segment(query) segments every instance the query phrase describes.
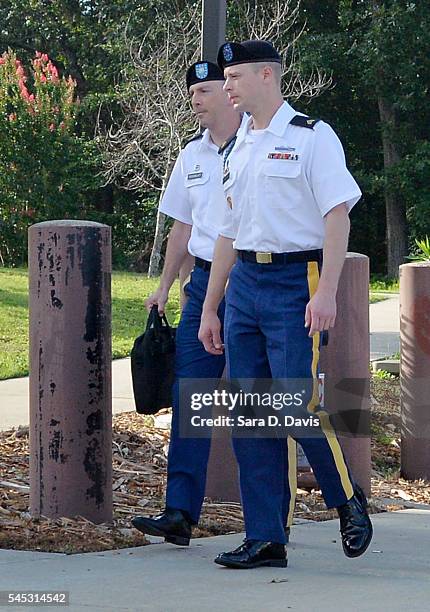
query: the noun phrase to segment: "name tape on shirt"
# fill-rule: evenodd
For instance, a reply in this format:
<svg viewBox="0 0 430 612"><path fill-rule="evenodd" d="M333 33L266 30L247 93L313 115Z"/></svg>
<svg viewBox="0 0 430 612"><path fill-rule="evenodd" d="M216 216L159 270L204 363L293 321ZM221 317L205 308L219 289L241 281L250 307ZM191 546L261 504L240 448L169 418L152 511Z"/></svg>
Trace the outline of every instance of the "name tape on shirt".
<svg viewBox="0 0 430 612"><path fill-rule="evenodd" d="M272 152L268 154L268 159L285 160L297 161L299 159L299 155L294 153L288 153Z"/></svg>
<svg viewBox="0 0 430 612"><path fill-rule="evenodd" d="M187 175L187 179L190 180L192 180L202 178L203 174L203 172L192 172Z"/></svg>

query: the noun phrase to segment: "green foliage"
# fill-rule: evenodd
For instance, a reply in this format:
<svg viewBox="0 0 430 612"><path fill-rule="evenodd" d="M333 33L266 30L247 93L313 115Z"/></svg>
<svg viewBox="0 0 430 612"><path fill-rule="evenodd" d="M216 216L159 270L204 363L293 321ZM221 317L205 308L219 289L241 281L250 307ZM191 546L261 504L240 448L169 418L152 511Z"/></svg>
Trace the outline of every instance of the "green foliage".
<svg viewBox="0 0 430 612"><path fill-rule="evenodd" d="M49 55L62 73L70 74L77 84L77 92L82 100L79 117L81 127L90 138L93 133L94 123L101 102L105 102L115 112L116 99L115 86L122 69L127 51L124 47L124 32L126 28L132 35L141 40L149 34L153 38L165 27L167 19L191 2L184 0L97 0L97 2L86 0L49 1L45 0L1 0L0 5L0 51L9 47L17 51L28 62L38 49ZM160 20L157 14L161 14L166 17ZM109 114L105 119L109 124Z"/></svg>
<svg viewBox="0 0 430 612"><path fill-rule="evenodd" d="M375 377L382 380L394 380L397 378L396 375L392 374L387 371L383 370L377 370L374 374Z"/></svg>
<svg viewBox="0 0 430 612"><path fill-rule="evenodd" d="M139 40L149 33L154 37L165 28L165 20L156 19L156 9L172 16L176 6L185 6L184 0L149 0L143 3L138 0L110 0L62 2L41 0L3 0L0 4L0 54L9 48L19 55L24 66L30 64L37 50L47 53L57 68L60 76L69 74L76 83L74 91L81 101L74 109L74 127L65 140L57 144L57 150L48 147L47 156L51 156L52 164L62 176L52 182L51 190L56 196L55 187L62 184L61 200L53 211L40 212L39 216L28 221L23 218L18 206L15 216L11 213L8 222L0 213L0 238L7 238L8 252L2 242L0 249L5 264L18 265L26 260L25 250L21 248L26 239L27 226L31 221L75 216L106 222L113 226L113 260L116 265L128 265L137 252L138 232L146 222L140 220L138 229L135 219L136 200L146 200L145 211L149 211L148 224L152 222L155 212L153 194L135 194L119 190L111 185L102 187L100 154L93 140L95 125L99 111L102 122L109 128L113 119L120 112L116 100L116 88L127 54L124 42L125 27ZM148 228L147 234L140 235L141 251L149 250L153 236ZM39 178L30 166L24 177L28 181ZM131 255L127 225L130 229L135 247ZM0 207L4 204L0 186ZM145 258L140 252L136 257L139 261ZM38 152L36 145L32 150Z"/></svg>
<svg viewBox="0 0 430 612"><path fill-rule="evenodd" d="M423 261L430 262L430 241L428 236L426 236L425 239L421 240L416 239L415 241L417 249L414 255L408 257L409 260L414 261Z"/></svg>
<svg viewBox="0 0 430 612"><path fill-rule="evenodd" d="M388 278L382 275L378 274L372 274L370 281L370 290L373 292L394 292L399 293L399 280L397 279Z"/></svg>
<svg viewBox="0 0 430 612"><path fill-rule="evenodd" d="M415 149L405 155L400 168L398 168L397 179L398 186L403 192L408 203L408 215L410 244L411 250L415 245L415 240L424 235L430 235L430 141L428 139L417 143Z"/></svg>
<svg viewBox="0 0 430 612"><path fill-rule="evenodd" d="M116 269L132 269L140 272L146 270L149 261L153 238L155 231L157 209L158 201L155 194L143 200L137 198L131 201L126 200L127 193L121 192L115 198L112 211L108 213L91 210L87 215L88 219L104 223L112 227L112 258Z"/></svg>
<svg viewBox="0 0 430 612"><path fill-rule="evenodd" d="M385 273L386 249L386 219L384 193L388 188L406 202L410 245L416 238L430 232L430 145L429 140L430 108L428 104L428 85L430 81L430 14L427 3L402 0L302 0L302 17L306 33L299 41L302 68L307 71L312 67L318 67L332 74L333 87L318 98L311 100L308 107L301 109L317 117L322 117L333 125L345 146L348 163L363 192L363 198L351 213L352 229L349 249L370 255L372 273ZM395 115L395 130L390 133L400 154L400 162L389 171L385 171L381 135L386 126L381 122L379 104L382 98L392 107Z"/></svg>
<svg viewBox="0 0 430 612"><path fill-rule="evenodd" d="M371 432L372 436L378 443L386 446L390 446L396 440L395 436L386 433L383 427L376 423L372 422L371 425Z"/></svg>
<svg viewBox="0 0 430 612"><path fill-rule="evenodd" d="M80 217L83 209L85 192L94 184L92 164L97 151L92 144L75 135L73 131L77 108L77 102L74 95L76 85L72 78L59 77L57 70L46 54L37 53L31 64L28 75L21 62L10 50L0 58L0 256L2 263L9 265L20 265L26 260L27 229L30 224L54 218Z"/></svg>

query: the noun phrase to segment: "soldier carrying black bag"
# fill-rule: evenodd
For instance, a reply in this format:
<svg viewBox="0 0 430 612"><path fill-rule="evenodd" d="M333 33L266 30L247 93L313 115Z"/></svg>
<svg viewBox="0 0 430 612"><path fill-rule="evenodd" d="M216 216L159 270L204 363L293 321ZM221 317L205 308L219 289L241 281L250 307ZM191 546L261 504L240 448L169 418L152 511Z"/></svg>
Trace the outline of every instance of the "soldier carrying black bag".
<svg viewBox="0 0 430 612"><path fill-rule="evenodd" d="M157 305L154 305L149 313L145 332L136 339L131 354L131 365L133 388L136 410L140 414L155 414L162 408L170 407L172 403L172 387L174 380L175 336L176 329L169 325L165 314L159 315Z"/></svg>

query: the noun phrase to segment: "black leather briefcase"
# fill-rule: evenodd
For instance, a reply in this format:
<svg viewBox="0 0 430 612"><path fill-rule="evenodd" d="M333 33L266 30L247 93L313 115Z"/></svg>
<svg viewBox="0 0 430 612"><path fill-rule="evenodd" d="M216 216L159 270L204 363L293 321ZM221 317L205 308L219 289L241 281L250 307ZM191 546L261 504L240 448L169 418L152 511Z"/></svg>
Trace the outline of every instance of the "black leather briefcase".
<svg viewBox="0 0 430 612"><path fill-rule="evenodd" d="M148 318L145 332L136 339L131 354L131 367L133 387L136 409L139 414L154 414L162 408L170 407L172 403L172 386L174 381L175 367L175 337L176 329L170 326L165 315L160 316L156 305L152 307Z"/></svg>

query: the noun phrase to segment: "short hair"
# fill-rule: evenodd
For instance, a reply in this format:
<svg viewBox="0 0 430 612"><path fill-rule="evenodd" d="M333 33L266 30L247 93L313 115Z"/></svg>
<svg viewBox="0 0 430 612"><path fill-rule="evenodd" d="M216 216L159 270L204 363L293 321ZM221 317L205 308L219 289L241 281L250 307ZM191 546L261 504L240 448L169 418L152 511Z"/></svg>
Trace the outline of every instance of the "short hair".
<svg viewBox="0 0 430 612"><path fill-rule="evenodd" d="M282 65L277 62L271 62L255 62L251 63L252 69L256 74L262 67L268 66L272 69L274 76L279 85L281 84L282 74Z"/></svg>

